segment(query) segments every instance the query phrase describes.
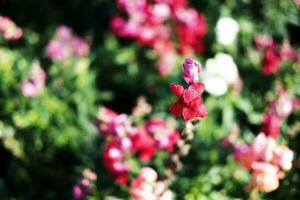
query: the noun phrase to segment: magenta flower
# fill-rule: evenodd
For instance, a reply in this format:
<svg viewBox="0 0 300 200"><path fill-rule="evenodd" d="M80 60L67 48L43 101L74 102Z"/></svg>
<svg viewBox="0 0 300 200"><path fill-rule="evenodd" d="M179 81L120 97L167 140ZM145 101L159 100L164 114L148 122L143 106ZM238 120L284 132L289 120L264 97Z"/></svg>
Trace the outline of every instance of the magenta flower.
<svg viewBox="0 0 300 200"><path fill-rule="evenodd" d="M199 81L199 76L201 69L201 64L196 61L190 58L186 58L183 65L183 77L185 81L189 84L192 84Z"/></svg>

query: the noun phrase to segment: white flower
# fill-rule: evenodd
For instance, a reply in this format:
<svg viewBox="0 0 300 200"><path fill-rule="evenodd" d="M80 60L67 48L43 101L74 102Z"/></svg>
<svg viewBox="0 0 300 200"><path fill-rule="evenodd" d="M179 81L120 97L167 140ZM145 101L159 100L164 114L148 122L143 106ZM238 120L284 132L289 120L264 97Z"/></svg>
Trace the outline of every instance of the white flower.
<svg viewBox="0 0 300 200"><path fill-rule="evenodd" d="M217 76L215 76L207 75L204 80L203 82L205 86L205 90L212 95L216 96L220 96L225 94L227 92L228 88L227 84L226 83L223 79Z"/></svg>
<svg viewBox="0 0 300 200"><path fill-rule="evenodd" d="M203 73L202 74L202 78L205 85L206 91L213 95L218 96L222 95L226 93L228 89L228 86L235 83L239 80L239 76L237 66L230 55L223 53L219 53L214 57L216 58L208 59L206 62L205 68Z"/></svg>
<svg viewBox="0 0 300 200"><path fill-rule="evenodd" d="M223 45L229 45L233 43L239 31L239 25L237 21L232 18L228 17L221 17L218 21L216 27L216 36L217 42Z"/></svg>

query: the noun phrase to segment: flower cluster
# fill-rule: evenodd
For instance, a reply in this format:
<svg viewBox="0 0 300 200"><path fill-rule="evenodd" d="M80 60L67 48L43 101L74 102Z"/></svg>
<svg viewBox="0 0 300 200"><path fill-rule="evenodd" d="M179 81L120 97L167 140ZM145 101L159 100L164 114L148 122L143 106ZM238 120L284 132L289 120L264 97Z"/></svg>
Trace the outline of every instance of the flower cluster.
<svg viewBox="0 0 300 200"><path fill-rule="evenodd" d="M22 82L21 85L21 90L22 92L25 97L31 97L36 96L41 92L44 87L46 79L46 74L44 71L40 66L39 62L37 61L33 63L30 70L29 75L27 80Z"/></svg>
<svg viewBox="0 0 300 200"><path fill-rule="evenodd" d="M82 176L75 186L73 188L73 197L76 199L81 199L92 193L94 189L93 182L95 182L97 180L97 176L96 173L87 168L82 172Z"/></svg>
<svg viewBox="0 0 300 200"><path fill-rule="evenodd" d="M295 108L299 107L298 103L299 99L291 97L288 92L282 88L278 88L277 90L279 98L269 103L267 112L264 114L263 119L263 124L262 131L267 135L276 138L280 135L280 131L281 125L283 120L289 116Z"/></svg>
<svg viewBox="0 0 300 200"><path fill-rule="evenodd" d="M235 157L238 162L244 167L252 172L253 182L254 187L263 192L270 192L276 190L279 186L279 180L284 178L283 170L290 170L292 166L293 155L293 151L287 147L282 145L277 144L274 138L267 136L263 133L259 133L256 137L252 143L248 145L242 144L235 144Z"/></svg>
<svg viewBox="0 0 300 200"><path fill-rule="evenodd" d="M147 0L118 0L118 5L127 17L116 16L112 19L111 24L113 32L118 36L137 40L139 44L149 46L158 57L157 67L161 75L166 75L170 74L176 58L176 51L182 54L202 53L204 50L204 43L203 39L207 31L205 19L203 15L194 9L187 6L187 0L157 0L153 1ZM175 44L172 39L178 37L178 44Z"/></svg>
<svg viewBox="0 0 300 200"><path fill-rule="evenodd" d="M288 41L284 41L282 45L280 46L270 37L266 35L260 34L262 35L257 35L254 39L255 44L258 49L262 49L263 51L262 63L263 65L262 72L266 75L273 74L277 72L281 65L283 61L287 60L296 61L297 61L299 56L295 50L291 47Z"/></svg>
<svg viewBox="0 0 300 200"><path fill-rule="evenodd" d="M133 200L172 200L173 198L173 193L167 188L165 183L161 181L158 181L158 176L156 171L149 167L145 167L141 169L140 173L132 182L129 189L129 192Z"/></svg>
<svg viewBox="0 0 300 200"><path fill-rule="evenodd" d="M78 37L74 35L71 29L67 27L62 25L62 26L58 27L55 34L54 39L49 42L47 46L47 54L50 59L56 61L54 60L58 60L60 61L65 60L73 56L81 57L85 56L89 53L90 49L89 45L88 44L85 40Z"/></svg>
<svg viewBox="0 0 300 200"><path fill-rule="evenodd" d="M99 129L100 135L106 138L107 142L103 152L103 158L104 164L111 174L114 176L115 180L121 184L126 184L128 175L129 166L125 158L137 154L142 161L149 161L159 149L161 150L169 152L173 151L175 145L181 136L175 129L169 128L164 120L156 118L151 119L140 125L132 125L131 118L124 114L118 114L111 110L106 108L101 108L98 113L96 125Z"/></svg>
<svg viewBox="0 0 300 200"><path fill-rule="evenodd" d="M15 23L8 17L4 16L0 16L0 32L6 40L17 40L21 38L23 34L23 32L21 28L17 27Z"/></svg>
<svg viewBox="0 0 300 200"><path fill-rule="evenodd" d="M197 117L205 117L207 114L207 110L203 103L201 96L205 88L203 83L199 82L199 74L201 70L201 66L199 62L192 60L194 59L186 58L183 67L183 76L185 81L191 85L186 89L180 84L170 83L170 87L173 92L178 98L177 102L173 103L170 107L170 111L176 116L184 117L184 120L190 120Z"/></svg>

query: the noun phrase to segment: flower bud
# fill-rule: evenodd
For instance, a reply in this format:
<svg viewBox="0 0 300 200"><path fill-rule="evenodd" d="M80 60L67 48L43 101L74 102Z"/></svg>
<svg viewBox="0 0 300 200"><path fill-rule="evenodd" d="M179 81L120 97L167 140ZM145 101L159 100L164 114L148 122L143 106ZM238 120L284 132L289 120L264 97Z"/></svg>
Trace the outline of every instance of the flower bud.
<svg viewBox="0 0 300 200"><path fill-rule="evenodd" d="M201 70L201 64L196 61L190 58L186 58L183 65L183 77L184 79L188 84L192 84L199 81L199 74Z"/></svg>

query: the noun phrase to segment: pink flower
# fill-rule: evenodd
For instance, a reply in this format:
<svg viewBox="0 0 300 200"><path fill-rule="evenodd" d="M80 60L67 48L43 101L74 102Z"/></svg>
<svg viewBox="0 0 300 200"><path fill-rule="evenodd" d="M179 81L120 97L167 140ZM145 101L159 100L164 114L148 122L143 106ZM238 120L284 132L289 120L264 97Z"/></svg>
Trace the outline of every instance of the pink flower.
<svg viewBox="0 0 300 200"><path fill-rule="evenodd" d="M178 97L178 101L172 104L170 108L170 111L176 116L180 116L184 118L187 121L197 117L201 117L202 118L206 116L207 114L207 110L202 101L201 96L201 95L204 91L204 84L200 83L194 83L187 88L189 89L184 89L182 85L178 84L178 85L172 83L171 82L170 87L175 95Z"/></svg>
<svg viewBox="0 0 300 200"><path fill-rule="evenodd" d="M289 42L290 41L284 41L280 49L280 55L282 60L297 60L297 53L291 46Z"/></svg>
<svg viewBox="0 0 300 200"><path fill-rule="evenodd" d="M185 81L189 84L192 84L199 81L199 76L201 69L201 64L196 61L190 58L186 58L183 65L183 77Z"/></svg>
<svg viewBox="0 0 300 200"><path fill-rule="evenodd" d="M30 97L37 96L42 90L45 84L46 78L46 74L42 68L40 66L38 62L34 62L30 70L28 79L27 80L22 82L21 85L21 90L24 96L26 97Z"/></svg>
<svg viewBox="0 0 300 200"><path fill-rule="evenodd" d="M85 197L93 192L93 187L92 182L95 181L96 181L97 177L95 173L89 169L86 169L82 172L82 176L78 181L76 185L74 185L73 190L73 197L76 199L81 199Z"/></svg>
<svg viewBox="0 0 300 200"><path fill-rule="evenodd" d="M149 167L145 167L141 169L140 173L140 177L144 180L148 182L155 182L157 180L158 176L156 172L156 171Z"/></svg>
<svg viewBox="0 0 300 200"><path fill-rule="evenodd" d="M246 145L238 145L235 150L234 154L235 158L241 165L247 169L251 169L252 165L253 164L255 160L255 156L250 146Z"/></svg>
<svg viewBox="0 0 300 200"><path fill-rule="evenodd" d="M279 171L277 167L271 164L258 162L253 164L253 180L254 186L258 189L263 192L271 192L275 190L279 187L279 179L278 175Z"/></svg>
<svg viewBox="0 0 300 200"><path fill-rule="evenodd" d="M251 145L251 148L256 160L261 160L269 162L273 159L273 151L276 145L275 139L271 137L267 137L264 133L261 133L256 136Z"/></svg>
<svg viewBox="0 0 300 200"><path fill-rule="evenodd" d="M79 38L76 38L76 37L71 40L71 45L73 49L74 53L74 55L79 56L77 57L82 57L87 55L89 53L90 49L90 48L87 42Z"/></svg>
<svg viewBox="0 0 300 200"><path fill-rule="evenodd" d="M68 39L72 38L73 34L71 29L68 27L64 25L59 26L56 30L56 33L55 33L58 38L64 39Z"/></svg>
<svg viewBox="0 0 300 200"><path fill-rule="evenodd" d="M113 175L114 179L122 185L126 185L128 178L128 171L129 167L127 163L126 163L124 159L126 152L127 154L127 149L123 149L118 138L113 138L105 147L103 153L103 162L107 170Z"/></svg>
<svg viewBox="0 0 300 200"><path fill-rule="evenodd" d="M47 46L47 53L48 57L52 60L56 60L61 61L65 60L73 56L77 57L81 57L85 56L89 53L90 49L88 43L84 40L80 38L75 36L70 28L67 27L62 25L57 28L54 39L49 42Z"/></svg>
<svg viewBox="0 0 300 200"><path fill-rule="evenodd" d="M165 76L170 75L173 69L174 65L176 61L176 56L175 52L167 52L162 56L160 56L157 65L156 63L157 70L158 68L159 73L161 76Z"/></svg>
<svg viewBox="0 0 300 200"><path fill-rule="evenodd" d="M132 182L129 189L129 193L132 199L135 200L171 200L173 199L173 195L171 191L167 189L165 183L158 181L157 180L158 175L157 175L156 171L149 167L145 167L141 169L139 176L136 177Z"/></svg>
<svg viewBox="0 0 300 200"><path fill-rule="evenodd" d="M0 16L0 32L6 40L17 40L21 38L23 34L23 30L16 26L16 24L8 17L4 16Z"/></svg>
<svg viewBox="0 0 300 200"><path fill-rule="evenodd" d="M52 42L51 40L47 46L47 55L53 60L64 60L70 57L71 55L71 51L68 46L64 45L66 44L60 41L54 40Z"/></svg>
<svg viewBox="0 0 300 200"><path fill-rule="evenodd" d="M235 157L238 162L244 167L252 172L253 184L254 187L263 192L271 192L279 187L279 179L284 178L284 173L280 170L287 170L291 169L292 165L293 156L293 152L287 147L277 144L274 138L267 136L263 133L259 133L256 137L253 142L249 145L241 145L235 146Z"/></svg>
<svg viewBox="0 0 300 200"><path fill-rule="evenodd" d="M259 34L254 37L254 42L256 46L256 48L260 48L263 49L268 48L272 48L276 46L275 43L275 42L272 37L270 37L267 35L263 34Z"/></svg>
<svg viewBox="0 0 300 200"><path fill-rule="evenodd" d="M292 97L289 95L287 91L281 91L279 94L279 98L276 102L276 112L279 117L283 118L287 118L292 112L294 108L293 101Z"/></svg>
<svg viewBox="0 0 300 200"><path fill-rule="evenodd" d="M281 145L278 145L274 150L274 156L273 163L281 168L281 169L286 170L290 170L292 167L292 162L294 155L293 151L286 147Z"/></svg>
<svg viewBox="0 0 300 200"><path fill-rule="evenodd" d="M153 137L157 144L158 148L163 149L167 151L173 151L174 147L175 143L176 144L180 137L180 133L175 130L168 128L164 121L161 119L151 119L145 124L145 128L148 134L149 134Z"/></svg>
<svg viewBox="0 0 300 200"><path fill-rule="evenodd" d="M159 24L159 23L163 23L166 20L170 18L172 13L171 14L171 9L167 4L163 3L157 3L153 5L151 11L151 22Z"/></svg>

